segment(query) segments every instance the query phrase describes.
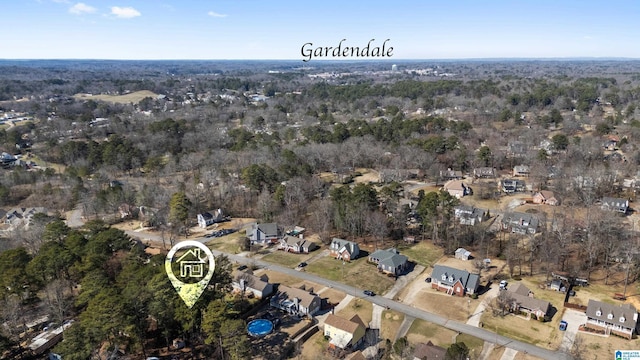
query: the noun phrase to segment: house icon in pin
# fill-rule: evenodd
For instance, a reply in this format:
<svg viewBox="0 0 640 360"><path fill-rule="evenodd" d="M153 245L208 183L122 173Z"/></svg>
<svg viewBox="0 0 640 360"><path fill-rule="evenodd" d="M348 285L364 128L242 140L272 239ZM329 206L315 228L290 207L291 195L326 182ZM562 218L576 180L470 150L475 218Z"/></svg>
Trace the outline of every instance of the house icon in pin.
<svg viewBox="0 0 640 360"><path fill-rule="evenodd" d="M188 251L177 260L180 265L180 277L185 278L200 278L204 276L204 264L206 263L205 259L201 258L200 249L196 248Z"/></svg>

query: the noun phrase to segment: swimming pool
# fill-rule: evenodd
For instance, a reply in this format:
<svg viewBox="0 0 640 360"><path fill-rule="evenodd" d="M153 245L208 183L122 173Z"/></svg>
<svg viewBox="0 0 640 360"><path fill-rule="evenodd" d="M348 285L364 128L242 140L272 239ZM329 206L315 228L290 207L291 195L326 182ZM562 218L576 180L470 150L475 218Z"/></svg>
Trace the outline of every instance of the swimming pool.
<svg viewBox="0 0 640 360"><path fill-rule="evenodd" d="M249 335L254 336L265 336L273 331L273 324L270 320L262 319L257 319L252 321L248 324L247 328Z"/></svg>

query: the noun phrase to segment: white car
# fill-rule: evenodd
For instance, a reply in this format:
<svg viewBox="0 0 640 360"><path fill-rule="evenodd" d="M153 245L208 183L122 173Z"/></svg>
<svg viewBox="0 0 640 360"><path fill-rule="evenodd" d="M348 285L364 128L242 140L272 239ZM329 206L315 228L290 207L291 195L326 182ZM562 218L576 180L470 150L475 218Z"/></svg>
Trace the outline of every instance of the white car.
<svg viewBox="0 0 640 360"><path fill-rule="evenodd" d="M501 280L503 281L500 281L499 285L499 289L501 290L505 290L507 286L508 282L505 280Z"/></svg>

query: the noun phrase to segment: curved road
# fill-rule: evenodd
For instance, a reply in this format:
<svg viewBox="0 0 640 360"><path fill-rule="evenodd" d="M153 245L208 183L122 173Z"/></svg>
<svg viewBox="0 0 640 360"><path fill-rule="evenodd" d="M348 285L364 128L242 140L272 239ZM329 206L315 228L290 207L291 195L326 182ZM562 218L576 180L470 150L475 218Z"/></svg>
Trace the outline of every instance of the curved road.
<svg viewBox="0 0 640 360"><path fill-rule="evenodd" d="M375 304L403 313L412 317L430 322L460 333L471 335L483 340L543 359L552 360L573 359L567 354L538 347L534 345L511 339L481 328L451 320L438 314L432 313L389 299L379 296L364 296L361 289L356 289L352 286L326 279L316 275L305 272L300 272L293 269L284 267L256 259L225 253L211 249L214 256L225 255L231 260L240 264L249 265L254 264L263 268L273 270L291 276L314 282L343 292L347 294L352 294L357 290L357 295ZM149 234L142 234L127 230L127 235L144 240L161 243L159 237ZM205 243L211 239L199 238L197 239L189 239Z"/></svg>

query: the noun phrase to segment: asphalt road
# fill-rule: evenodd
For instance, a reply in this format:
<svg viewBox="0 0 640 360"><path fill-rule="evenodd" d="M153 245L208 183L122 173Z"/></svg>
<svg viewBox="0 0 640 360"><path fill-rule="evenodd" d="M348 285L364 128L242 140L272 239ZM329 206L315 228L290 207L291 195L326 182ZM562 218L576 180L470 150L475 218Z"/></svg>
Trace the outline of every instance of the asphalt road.
<svg viewBox="0 0 640 360"><path fill-rule="evenodd" d="M239 264L250 265L254 264L262 268L268 269L316 283L359 297L378 305L403 313L412 317L430 322L460 333L471 335L483 340L543 359L552 360L573 359L567 354L538 347L534 345L514 340L484 329L452 320L437 314L428 312L381 296L366 296L362 293L363 289L359 289L345 284L326 279L316 275L277 265L260 260L221 252L212 249L213 256L225 255L232 261ZM154 235L142 234L131 231L126 231L130 236L154 242L159 242ZM205 238L189 239L204 243L210 240Z"/></svg>

